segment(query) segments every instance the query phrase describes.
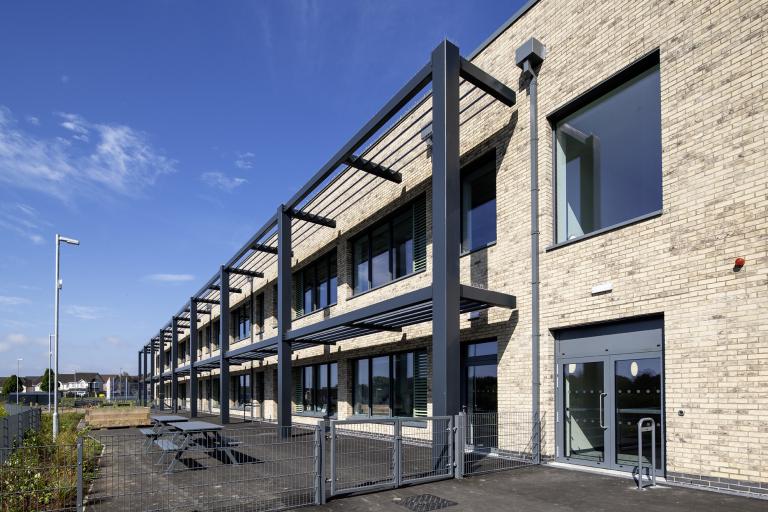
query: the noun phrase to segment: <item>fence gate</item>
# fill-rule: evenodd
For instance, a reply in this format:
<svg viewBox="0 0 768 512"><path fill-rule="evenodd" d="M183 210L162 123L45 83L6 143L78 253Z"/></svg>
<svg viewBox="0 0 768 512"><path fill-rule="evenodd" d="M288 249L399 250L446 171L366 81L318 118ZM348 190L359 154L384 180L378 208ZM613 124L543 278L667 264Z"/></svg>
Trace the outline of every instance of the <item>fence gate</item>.
<svg viewBox="0 0 768 512"><path fill-rule="evenodd" d="M330 426L331 469L330 474L331 496L393 488L408 484L451 478L454 474L453 418L449 416L423 418L399 418L332 420Z"/></svg>

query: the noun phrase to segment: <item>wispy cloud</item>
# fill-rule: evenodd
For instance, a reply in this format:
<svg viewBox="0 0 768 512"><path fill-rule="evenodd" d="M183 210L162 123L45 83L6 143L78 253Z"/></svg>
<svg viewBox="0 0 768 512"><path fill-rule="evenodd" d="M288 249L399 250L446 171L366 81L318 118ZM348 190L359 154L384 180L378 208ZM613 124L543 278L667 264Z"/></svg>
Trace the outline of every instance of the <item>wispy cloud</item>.
<svg viewBox="0 0 768 512"><path fill-rule="evenodd" d="M30 300L22 297L0 295L0 306L12 306L31 303Z"/></svg>
<svg viewBox="0 0 768 512"><path fill-rule="evenodd" d="M151 145L146 134L124 125L91 122L79 115L68 113L57 114L62 120L60 124L66 135L47 139L38 137L20 128L10 109L0 106L0 181L11 186L33 190L51 195L65 201L78 194L109 192L130 196L137 196L146 188L154 184L159 177L175 171L176 162L164 156Z"/></svg>
<svg viewBox="0 0 768 512"><path fill-rule="evenodd" d="M111 345L116 346L123 344L123 339L117 336L106 336L104 339L105 342Z"/></svg>
<svg viewBox="0 0 768 512"><path fill-rule="evenodd" d="M150 281L172 283L186 282L194 280L194 276L190 274L182 274L160 273L145 275L145 279Z"/></svg>
<svg viewBox="0 0 768 512"><path fill-rule="evenodd" d="M21 333L9 333L0 338L0 353L8 351L16 347L25 347L32 343L42 346L45 345L47 346L48 340L41 338L33 338Z"/></svg>
<svg viewBox="0 0 768 512"><path fill-rule="evenodd" d="M70 316L85 320L95 320L103 318L107 312L106 308L95 306L71 305L66 308L65 312Z"/></svg>
<svg viewBox="0 0 768 512"><path fill-rule="evenodd" d="M250 152L245 152L241 153L238 153L234 163L235 166L241 169L249 169L253 168L254 164L255 153Z"/></svg>
<svg viewBox="0 0 768 512"><path fill-rule="evenodd" d="M39 233L50 224L42 219L36 209L28 205L21 203L7 203L0 206L0 229L13 232L29 240L33 243L39 245L44 243L43 236Z"/></svg>
<svg viewBox="0 0 768 512"><path fill-rule="evenodd" d="M206 184L210 186L227 192L231 192L248 181L244 178L227 176L219 172L206 172L201 175L201 180Z"/></svg>
<svg viewBox="0 0 768 512"><path fill-rule="evenodd" d="M35 126L39 126L40 122L39 117L29 115L25 117L26 122L30 124Z"/></svg>

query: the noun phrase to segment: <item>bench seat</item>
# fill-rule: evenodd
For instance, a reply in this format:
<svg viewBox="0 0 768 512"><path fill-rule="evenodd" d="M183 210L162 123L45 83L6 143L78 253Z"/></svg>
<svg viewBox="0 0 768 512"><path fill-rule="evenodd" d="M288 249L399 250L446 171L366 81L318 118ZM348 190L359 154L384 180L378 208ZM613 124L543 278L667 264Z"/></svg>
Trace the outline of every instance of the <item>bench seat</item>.
<svg viewBox="0 0 768 512"><path fill-rule="evenodd" d="M177 451L181 448L177 444L170 440L164 439L158 439L153 442L158 447L165 452Z"/></svg>

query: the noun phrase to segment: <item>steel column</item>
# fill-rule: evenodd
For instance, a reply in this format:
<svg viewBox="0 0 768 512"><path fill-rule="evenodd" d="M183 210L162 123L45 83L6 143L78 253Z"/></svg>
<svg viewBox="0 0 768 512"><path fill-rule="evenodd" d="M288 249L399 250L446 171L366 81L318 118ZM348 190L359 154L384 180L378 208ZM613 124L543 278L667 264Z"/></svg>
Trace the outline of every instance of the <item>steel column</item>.
<svg viewBox="0 0 768 512"><path fill-rule="evenodd" d="M154 405L155 394L155 390L153 380L155 373L155 344L153 340L150 340L150 370L149 389L149 393L150 405Z"/></svg>
<svg viewBox="0 0 768 512"><path fill-rule="evenodd" d="M458 47L445 40L432 53L433 94L432 199L433 259L433 344L432 362L433 381L432 392L434 416L454 415L460 412L460 384L461 380L460 363L461 356L459 335L460 293L460 268L459 263L460 241L460 194L459 97L460 56Z"/></svg>
<svg viewBox="0 0 768 512"><path fill-rule="evenodd" d="M282 436L287 434L285 427L290 427L292 423L291 412L292 367L290 342L286 338L286 333L291 327L291 283L292 279L291 268L292 241L291 224L291 219L285 206L281 205L277 210L278 242L278 275L277 279L278 305L277 315L278 319L277 338L278 358L278 427Z"/></svg>
<svg viewBox="0 0 768 512"><path fill-rule="evenodd" d="M159 405L161 410L165 409L165 399L164 378L163 376L165 364L164 336L164 331L160 330L158 339L159 365L158 388L158 395Z"/></svg>
<svg viewBox="0 0 768 512"><path fill-rule="evenodd" d="M137 375L139 379L140 385L138 399L139 403L143 405L143 394L142 389L145 385L145 381L142 369L142 354L144 351L143 349L138 352L138 364Z"/></svg>
<svg viewBox="0 0 768 512"><path fill-rule="evenodd" d="M220 270L220 337L219 343L220 347L219 363L220 369L220 417L222 425L230 422L229 405L229 365L225 355L229 349L229 339L230 331L229 327L230 319L229 294L229 272L226 266L221 265Z"/></svg>
<svg viewBox="0 0 768 512"><path fill-rule="evenodd" d="M198 381L197 370L194 368L197 361L197 354L199 342L198 338L197 317L197 309L195 299L191 297L190 304L190 336L189 340L190 346L190 370L189 385L190 407L190 417L197 417L198 391Z"/></svg>
<svg viewBox="0 0 768 512"><path fill-rule="evenodd" d="M171 341L171 399L172 397L171 406L174 413L178 412L178 377L176 371L178 364L178 342L177 321L175 317L171 319L171 328L172 330Z"/></svg>

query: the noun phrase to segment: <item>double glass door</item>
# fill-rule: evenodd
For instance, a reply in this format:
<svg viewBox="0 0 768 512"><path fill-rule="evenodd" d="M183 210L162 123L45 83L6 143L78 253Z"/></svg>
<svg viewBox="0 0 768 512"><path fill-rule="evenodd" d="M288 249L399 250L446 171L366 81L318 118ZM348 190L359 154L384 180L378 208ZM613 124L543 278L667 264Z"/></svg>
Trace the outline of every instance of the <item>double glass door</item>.
<svg viewBox="0 0 768 512"><path fill-rule="evenodd" d="M641 418L652 417L656 423L656 459L657 469L663 469L662 363L661 355L652 353L614 355L599 357L583 357L561 360L559 364L559 387L561 394L561 455L567 462L630 471L638 465L637 423ZM644 464L650 464L651 450L651 435L646 433L643 440Z"/></svg>

